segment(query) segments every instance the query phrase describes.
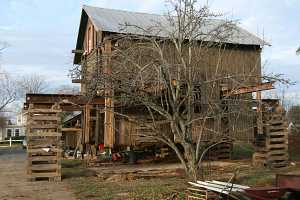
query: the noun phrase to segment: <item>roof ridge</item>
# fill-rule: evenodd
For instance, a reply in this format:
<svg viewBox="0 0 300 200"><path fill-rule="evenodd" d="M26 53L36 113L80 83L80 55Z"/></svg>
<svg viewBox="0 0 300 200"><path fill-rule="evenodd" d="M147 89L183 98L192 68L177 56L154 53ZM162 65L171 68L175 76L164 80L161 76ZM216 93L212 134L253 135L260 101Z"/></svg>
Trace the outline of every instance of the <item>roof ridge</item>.
<svg viewBox="0 0 300 200"><path fill-rule="evenodd" d="M84 8L87 7L99 9L108 10L122 12L130 13L141 14L146 15L144 14L149 15L160 16L162 17L167 16L163 14L153 13L138 11L123 10L121 9L108 8L102 7L93 6L84 4L82 7Z"/></svg>

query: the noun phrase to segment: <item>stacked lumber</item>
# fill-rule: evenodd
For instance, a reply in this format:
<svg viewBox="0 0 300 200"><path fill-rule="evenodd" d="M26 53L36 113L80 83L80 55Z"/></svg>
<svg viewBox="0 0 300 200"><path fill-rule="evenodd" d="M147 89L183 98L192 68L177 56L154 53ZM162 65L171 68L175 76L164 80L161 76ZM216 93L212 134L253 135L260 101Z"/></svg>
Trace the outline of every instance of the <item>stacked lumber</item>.
<svg viewBox="0 0 300 200"><path fill-rule="evenodd" d="M288 157L288 132L287 128L288 126L286 121L282 112L271 112L269 113L264 113L263 119L264 117L263 127L265 139L264 140L264 145L259 147L259 149L253 155L253 162L254 166L266 166L271 168L275 168L286 167L288 164L289 155Z"/></svg>
<svg viewBox="0 0 300 200"><path fill-rule="evenodd" d="M281 114L274 114L266 126L266 133L267 131L266 139L267 161L268 165L274 168L283 167L287 166L288 162L288 132L287 128L288 126Z"/></svg>
<svg viewBox="0 0 300 200"><path fill-rule="evenodd" d="M237 195L250 187L246 186L230 183L218 181L212 180L214 181L203 181L189 182L190 187L188 188L187 199L196 200L209 200L207 199L215 200L220 199L220 196L223 195L225 200L226 199L240 199L236 197L238 196Z"/></svg>
<svg viewBox="0 0 300 200"><path fill-rule="evenodd" d="M33 104L29 106L27 118L27 131L26 135L27 141L27 158L28 162L27 169L27 173L30 181L44 180L53 181L61 181L61 162L60 164L61 156L61 129L59 113L62 113L58 106L52 106L51 108L47 109L34 108Z"/></svg>

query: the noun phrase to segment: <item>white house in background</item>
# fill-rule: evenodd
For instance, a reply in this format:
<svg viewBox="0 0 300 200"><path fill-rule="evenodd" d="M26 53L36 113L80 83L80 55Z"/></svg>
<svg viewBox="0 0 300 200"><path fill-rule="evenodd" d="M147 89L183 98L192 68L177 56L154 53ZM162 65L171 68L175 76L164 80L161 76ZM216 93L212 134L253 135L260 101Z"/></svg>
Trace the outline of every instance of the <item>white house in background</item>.
<svg viewBox="0 0 300 200"><path fill-rule="evenodd" d="M6 125L6 126L1 129L0 127L0 141L7 140L11 137L14 138L23 137L25 136L26 126L26 115L23 113L19 113L17 116L16 123L12 123L11 120L7 120Z"/></svg>

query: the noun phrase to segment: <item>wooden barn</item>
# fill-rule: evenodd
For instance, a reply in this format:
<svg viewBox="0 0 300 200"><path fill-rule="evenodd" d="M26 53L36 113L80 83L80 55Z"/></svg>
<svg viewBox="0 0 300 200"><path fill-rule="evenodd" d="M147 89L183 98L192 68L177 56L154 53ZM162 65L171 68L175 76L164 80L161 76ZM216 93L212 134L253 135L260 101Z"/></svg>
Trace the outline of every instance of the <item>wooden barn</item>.
<svg viewBox="0 0 300 200"><path fill-rule="evenodd" d="M139 131L147 133L147 128L140 126L129 121L114 115L113 105L114 105L112 98L106 97L100 95L92 100L87 100L85 97L88 92L87 80L92 76L88 75L96 69L102 73L110 63L99 59L104 55L111 55L117 45L112 35L122 34L139 35L141 33L135 29L131 29L124 31L122 24L130 23L143 28L151 27L156 22L164 23L165 16L159 15L133 12L84 6L82 10L76 48L73 52L75 54L74 59L74 65L87 74L74 78L72 81L81 85L81 95L51 95L27 94L26 103L25 108L32 104L38 107L50 107L55 103L60 103L61 107L63 111L82 111L81 117L76 116L80 122L79 126L77 122L75 127L65 127L61 131L82 135L74 137L66 136L73 142L71 146L75 146L74 138L85 144L104 144L105 147L118 149L129 147L135 147L147 144L154 144L157 142L149 140L145 142L143 138L136 136ZM205 64L199 72L199 79L204 79L209 77L216 72L217 65L219 75L242 74L247 74L247 78L244 82L244 86L239 86L231 82L220 84L216 94L220 95L233 94L252 100L252 93L256 93L257 100L260 101L260 91L264 90L273 89L272 83L262 83L260 78L261 74L261 51L266 42L240 27L234 26L235 31L225 43L221 54L219 49L215 47L209 48L205 53L203 62ZM243 141L252 142L254 138L258 115L245 115L233 120L228 119L227 122L231 128L228 132ZM206 124L214 129L222 129L222 126L217 122L213 120L208 120ZM214 131L207 131L207 140L209 140ZM244 103L245 109L252 109L252 105ZM241 127L245 127L249 126L247 131L240 132ZM192 133L197 137L197 125ZM212 24L217 24L221 21L215 20ZM162 127L162 130L166 131L171 129ZM137 113L136 117L140 117ZM204 97L203 102L206 101Z"/></svg>
<svg viewBox="0 0 300 200"><path fill-rule="evenodd" d="M141 34L138 30L132 29L124 31L121 24L133 24L137 26L145 28L150 27L157 21L166 24L164 16L115 10L84 6L82 12L81 19L74 60L74 65L80 65L81 70L88 72L94 69L105 69L105 63L101 62L100 57L104 54L111 54L114 50L115 42L112 36L118 34ZM264 44L264 41L243 29L239 27L235 27L236 31L227 42L225 50L220 54L218 48L214 47L207 50L204 62L206 65L199 73L199 78L206 78L215 72L216 66L220 66L219 74L252 74L254 78L249 78L245 82L247 87L253 86L266 87L266 85L261 85L260 77L261 73L261 49ZM132 146L137 145L142 141L140 137L135 137L137 131L147 131L142 127L137 127L129 122L114 116L113 112L108 112L92 113L96 111L91 111L93 116L98 116L96 121L92 122L93 125L88 127L95 127L90 130L92 137L86 138L86 141L93 140L92 138L97 138L97 143L104 143L107 147L122 146ZM254 131L253 127L246 133L240 133L239 138L243 140L249 141L253 140ZM87 87L85 77L81 77L81 80L72 80L75 82L80 82L82 95L86 95ZM244 116L247 118L231 127L238 129L236 126L244 126L243 122L248 123L254 120L253 116ZM215 127L216 122L210 121L210 126ZM235 86L226 84L228 88L234 88ZM106 99L105 104L113 103ZM237 130L234 134L239 134ZM93 137L93 133L98 133ZM218 20L212 23L218 23ZM272 86L267 85L270 89ZM260 88L252 88L255 90ZM197 131L195 127L195 135Z"/></svg>

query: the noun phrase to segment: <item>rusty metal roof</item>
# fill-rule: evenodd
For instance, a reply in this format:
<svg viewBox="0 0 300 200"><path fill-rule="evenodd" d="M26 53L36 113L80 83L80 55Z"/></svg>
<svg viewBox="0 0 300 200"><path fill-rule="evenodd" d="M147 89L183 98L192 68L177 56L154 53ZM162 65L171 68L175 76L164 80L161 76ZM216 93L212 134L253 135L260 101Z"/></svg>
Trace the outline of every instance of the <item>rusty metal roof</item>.
<svg viewBox="0 0 300 200"><path fill-rule="evenodd" d="M120 33L141 34L149 34L153 36L157 36L168 37L173 28L170 23L164 15L153 14L134 12L119 10L110 9L87 6L83 6L83 10L85 11L92 21L96 29L108 32ZM264 41L253 34L238 26L235 26L230 36L226 42L235 44L256 45L263 45L266 43ZM209 32L224 24L225 20L218 20L214 19L212 20L207 20L201 29L202 34L209 33ZM133 25L125 27L125 24ZM155 28L159 26L159 30ZM146 32L141 29L147 30ZM163 29L160 27L164 27Z"/></svg>
<svg viewBox="0 0 300 200"><path fill-rule="evenodd" d="M171 25L169 20L164 15L152 14L111 9L88 6L83 6L81 19L78 36L76 49L80 50L83 49L83 45L84 35L88 18L91 20L96 29L106 32L138 35L142 35L164 37L169 37L170 33L174 31L174 26ZM260 46L268 44L258 37L242 28L234 24L234 27L230 34L230 37L226 37L225 43L243 45L251 45ZM215 29L220 25L224 24L224 20L212 19L214 20L207 20L201 28L200 32L204 35ZM78 64L80 61L80 56L75 54L74 64ZM216 41L213 39L206 38L205 40L212 41ZM200 37L199 40L203 40ZM131 26L126 26L128 24Z"/></svg>

